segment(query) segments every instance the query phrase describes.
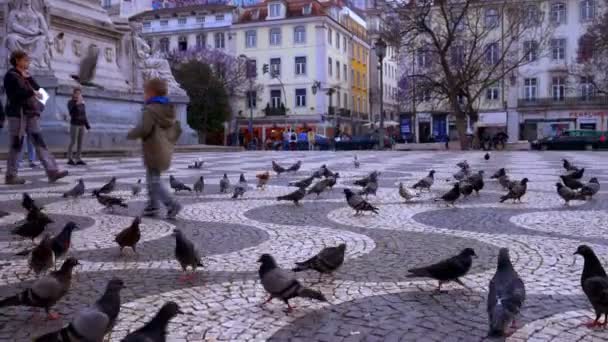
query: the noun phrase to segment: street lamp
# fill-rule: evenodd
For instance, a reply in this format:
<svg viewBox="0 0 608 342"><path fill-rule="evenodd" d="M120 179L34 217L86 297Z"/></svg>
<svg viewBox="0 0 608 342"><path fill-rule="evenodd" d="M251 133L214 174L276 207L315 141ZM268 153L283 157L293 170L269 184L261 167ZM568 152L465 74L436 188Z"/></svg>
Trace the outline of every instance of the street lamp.
<svg viewBox="0 0 608 342"><path fill-rule="evenodd" d="M332 96L335 91L337 90L332 87L328 87L330 88L323 89L320 81L314 81L312 86L311 87L311 88L313 95L316 95L319 90L325 90L327 95L329 96L328 115L328 116L332 115L334 118L335 122L334 134L334 138L336 137L339 126L337 113L335 109L333 115L332 114L331 112L332 108Z"/></svg>
<svg viewBox="0 0 608 342"><path fill-rule="evenodd" d="M256 64L255 60L248 58L246 55L242 54L238 57L246 60L246 77L249 81L249 88L247 96L247 101L250 111L250 115L248 125L248 129L252 139L254 135L253 128L253 84L254 80L257 76Z"/></svg>
<svg viewBox="0 0 608 342"><path fill-rule="evenodd" d="M380 149L384 149L384 123L383 94L384 90L383 77L383 59L385 58L387 45L385 41L380 37L375 44L375 51L379 61L378 68L380 75L380 118L379 139Z"/></svg>

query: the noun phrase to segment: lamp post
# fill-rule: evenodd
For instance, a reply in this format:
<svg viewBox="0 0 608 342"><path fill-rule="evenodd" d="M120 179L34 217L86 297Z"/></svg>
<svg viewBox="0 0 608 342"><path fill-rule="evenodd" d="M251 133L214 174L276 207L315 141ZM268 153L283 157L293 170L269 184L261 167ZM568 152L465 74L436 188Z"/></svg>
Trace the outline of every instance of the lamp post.
<svg viewBox="0 0 608 342"><path fill-rule="evenodd" d="M246 55L242 54L238 58L243 58L246 62L246 77L249 82L249 88L247 96L247 101L250 113L248 125L248 129L252 139L254 134L253 129L253 84L254 80L257 76L257 70L255 60L248 58Z"/></svg>
<svg viewBox="0 0 608 342"><path fill-rule="evenodd" d="M334 134L334 138L336 137L338 128L338 118L337 113L334 108L334 111L333 116L331 112L332 106L332 96L333 94L336 90L332 87L324 89L321 86L321 82L317 81L314 81L312 86L311 88L313 95L316 95L319 90L325 90L327 95L329 96L328 115L332 115L335 121Z"/></svg>
<svg viewBox="0 0 608 342"><path fill-rule="evenodd" d="M384 91L383 76L383 59L385 58L387 45L381 37L375 42L375 52L378 58L378 68L380 75L380 118L379 139L379 143L380 149L384 149L384 135L385 137L384 128L384 119L383 96Z"/></svg>

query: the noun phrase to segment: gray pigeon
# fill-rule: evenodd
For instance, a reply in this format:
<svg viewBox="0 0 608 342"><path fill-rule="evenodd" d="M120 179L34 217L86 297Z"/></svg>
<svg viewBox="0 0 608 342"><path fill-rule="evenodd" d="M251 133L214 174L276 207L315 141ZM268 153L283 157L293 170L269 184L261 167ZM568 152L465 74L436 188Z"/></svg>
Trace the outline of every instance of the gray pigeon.
<svg viewBox="0 0 608 342"><path fill-rule="evenodd" d="M358 159L357 155L354 155L354 158L353 163L355 168L359 168L360 166L360 161Z"/></svg>
<svg viewBox="0 0 608 342"><path fill-rule="evenodd" d="M78 75L71 75L72 78L79 83L84 86L92 86L101 87L91 81L95 78L97 66L99 53L99 48L95 45L90 45L88 49L87 54L80 62L79 71Z"/></svg>
<svg viewBox="0 0 608 342"><path fill-rule="evenodd" d="M596 194L598 193L600 189L600 185L598 179L594 177L590 179L588 183L583 186L580 191L580 194L586 198L584 199L591 198Z"/></svg>
<svg viewBox="0 0 608 342"><path fill-rule="evenodd" d="M329 179L322 179L316 183L308 190L308 194L310 194L314 193L318 196L328 188L330 181L327 180Z"/></svg>
<svg viewBox="0 0 608 342"><path fill-rule="evenodd" d="M172 175L170 175L169 180L170 182L170 186L176 193L180 191L186 191L191 192L192 190L191 188L187 186L182 182L178 180Z"/></svg>
<svg viewBox="0 0 608 342"><path fill-rule="evenodd" d="M374 171L367 176L361 179L357 180L355 180L353 184L359 186L363 187L367 186L368 183L373 182L377 182L378 177L380 172Z"/></svg>
<svg viewBox="0 0 608 342"><path fill-rule="evenodd" d="M76 198L81 197L85 192L85 185L83 180L79 179L77 184L75 187L68 191L63 194L63 198L69 198L67 197Z"/></svg>
<svg viewBox="0 0 608 342"><path fill-rule="evenodd" d="M516 184L518 183L515 181L511 181L508 175L505 174L498 177L498 181L499 183L505 190L510 188Z"/></svg>
<svg viewBox="0 0 608 342"><path fill-rule="evenodd" d="M377 177L375 177L371 179L370 180L359 193L361 195L365 195L367 199L368 195L372 195L376 196L376 193L379 187Z"/></svg>
<svg viewBox="0 0 608 342"><path fill-rule="evenodd" d="M596 316L595 320L587 324L588 327L593 328L601 325L605 326L608 321L608 277L601 263L591 247L584 245L580 245L574 254L581 255L584 259L584 264L581 279L581 285L585 294L588 298L594 309ZM603 313L605 317L604 324L600 323L600 319Z"/></svg>
<svg viewBox="0 0 608 342"><path fill-rule="evenodd" d="M136 183L137 184L132 185L131 187L131 191L133 196L137 196L141 193L142 189L141 183L141 179L138 179Z"/></svg>
<svg viewBox="0 0 608 342"><path fill-rule="evenodd" d="M52 248L53 241L47 232L37 246L30 250L26 250L16 254L20 256L29 254L30 256L28 262L30 269L38 276L42 273L50 269L54 265L55 261L55 255Z"/></svg>
<svg viewBox="0 0 608 342"><path fill-rule="evenodd" d="M507 328L513 323L520 312L525 300L525 286L523 281L514 269L510 259L508 248L501 248L499 252L496 272L489 284L489 290L487 300L487 308L489 323L489 329L488 336L493 337L499 337L508 336Z"/></svg>
<svg viewBox="0 0 608 342"><path fill-rule="evenodd" d="M39 342L50 341L103 341L105 336L112 330L120 311L121 300L120 299L120 291L125 287L122 279L114 278L108 282L105 291L101 298L95 302L92 306L82 309L78 312L71 323L62 329L57 331L46 334L34 340ZM69 336L79 336L74 340Z"/></svg>
<svg viewBox="0 0 608 342"><path fill-rule="evenodd" d="M278 202L279 201L292 201L294 204L299 205L299 201L303 199L306 195L306 190L303 188L298 188L297 190L289 194L282 196L277 197Z"/></svg>
<svg viewBox="0 0 608 342"><path fill-rule="evenodd" d="M261 264L259 270L259 276L263 287L270 296L264 303L265 304L276 298L283 300L288 306L287 312L291 312L293 309L288 301L293 298L298 297L315 299L324 302L328 301L321 292L306 288L301 285L292 272L280 268L272 256L268 254L264 254L257 260Z"/></svg>
<svg viewBox="0 0 608 342"><path fill-rule="evenodd" d="M420 180L411 187L414 189L419 189L423 190L425 189L429 191L434 182L434 178L435 170L431 170L428 175Z"/></svg>
<svg viewBox="0 0 608 342"><path fill-rule="evenodd" d="M338 178L340 178L340 174L337 172L336 171L333 175L326 178L327 182L327 187L331 190L333 190L333 188L337 183Z"/></svg>
<svg viewBox="0 0 608 342"><path fill-rule="evenodd" d="M471 175L469 164L465 161L458 164L460 168L460 170L454 174L453 173L453 178L459 181L463 180Z"/></svg>
<svg viewBox="0 0 608 342"><path fill-rule="evenodd" d="M511 185L507 194L503 196L501 196L500 201L502 203L508 199L513 199L513 202L517 201L521 202L521 197L522 197L526 194L527 188L528 178L524 178L519 182L517 182Z"/></svg>
<svg viewBox="0 0 608 342"><path fill-rule="evenodd" d="M219 185L220 189L220 193L226 193L229 191L230 185L230 181L226 173L225 172L222 179L220 179Z"/></svg>
<svg viewBox="0 0 608 342"><path fill-rule="evenodd" d="M462 179L464 180L459 181L459 188L460 192L464 197L465 198L472 194L472 193L474 190L472 183L471 183L466 179Z"/></svg>
<svg viewBox="0 0 608 342"><path fill-rule="evenodd" d="M195 274L197 267L203 266L199 252L192 242L185 237L182 231L178 229L174 229L174 233L176 240L175 256L181 267L184 272L187 272L187 268L189 265L192 269L192 273L189 275L185 275L179 279L182 280L192 280Z"/></svg>
<svg viewBox="0 0 608 342"><path fill-rule="evenodd" d="M201 176L200 177L194 185L193 188L196 194L200 195L201 194L204 192L205 183L204 182L204 178L205 177Z"/></svg>
<svg viewBox="0 0 608 342"><path fill-rule="evenodd" d="M241 173L239 180L233 191L232 199L236 199L243 196L247 190L248 186L248 185L243 173Z"/></svg>
<svg viewBox="0 0 608 342"><path fill-rule="evenodd" d="M278 164L273 160L272 163L272 167L273 171L278 175L276 176L280 176L281 173L287 172L287 170L283 167Z"/></svg>
<svg viewBox="0 0 608 342"><path fill-rule="evenodd" d="M473 186L473 190L475 191L477 195L479 195L479 191L483 189L484 185L483 174L484 176L484 172L485 171L481 170L477 172L479 173L473 174L467 178L467 181Z"/></svg>
<svg viewBox="0 0 608 342"><path fill-rule="evenodd" d="M351 189L344 189L344 193L348 204L351 208L355 210L355 216L359 215L361 212L370 211L378 215L379 209L372 205L365 200L358 194L354 193Z"/></svg>
<svg viewBox="0 0 608 342"><path fill-rule="evenodd" d="M304 188L304 189L311 185L315 178L314 176L310 176L310 177L297 181L289 183L289 186L295 186L300 188Z"/></svg>
<svg viewBox="0 0 608 342"><path fill-rule="evenodd" d="M569 201L574 200L585 200L585 196L569 188L561 183L557 182L556 185L558 195L565 201L565 205L569 205Z"/></svg>
<svg viewBox="0 0 608 342"><path fill-rule="evenodd" d="M320 168L313 172L312 177L315 178L321 178L326 174L328 170L325 164L323 164Z"/></svg>
<svg viewBox="0 0 608 342"><path fill-rule="evenodd" d="M574 190L581 189L583 186L583 184L579 181L575 179L565 176L560 176L560 177L563 183L568 187Z"/></svg>
<svg viewBox="0 0 608 342"><path fill-rule="evenodd" d="M116 177L112 177L110 181L99 189L93 191L93 196L95 196L99 194L109 194L115 190L117 181Z"/></svg>
<svg viewBox="0 0 608 342"><path fill-rule="evenodd" d="M142 327L126 336L121 342L166 342L167 328L169 321L179 314L183 314L178 305L174 302L167 302L162 307L158 313L147 323Z"/></svg>
<svg viewBox="0 0 608 342"><path fill-rule="evenodd" d="M0 308L12 306L24 306L44 308L47 314L49 319L58 319L59 315L50 311L51 307L55 305L68 291L71 285L72 274L73 268L79 263L76 259L71 257L66 260L58 271L54 271L47 275L34 281L31 286L20 293L0 300Z"/></svg>
<svg viewBox="0 0 608 342"><path fill-rule="evenodd" d="M438 291L441 291L442 284L452 281L466 287L459 279L461 277L468 273L472 265L472 260L476 255L475 251L471 248L466 248L457 255L428 266L408 270L411 274L406 277L428 277L438 280Z"/></svg>
<svg viewBox="0 0 608 342"><path fill-rule="evenodd" d="M420 197L420 196L404 186L400 181L399 186L399 195L406 201L404 202L408 202L412 199L416 197Z"/></svg>
<svg viewBox="0 0 608 342"><path fill-rule="evenodd" d="M334 247L327 247L323 249L317 254L308 260L301 262L296 262L296 267L292 270L295 272L299 272L311 269L323 274L324 273L331 273L337 270L343 263L345 254L346 244L343 243Z"/></svg>

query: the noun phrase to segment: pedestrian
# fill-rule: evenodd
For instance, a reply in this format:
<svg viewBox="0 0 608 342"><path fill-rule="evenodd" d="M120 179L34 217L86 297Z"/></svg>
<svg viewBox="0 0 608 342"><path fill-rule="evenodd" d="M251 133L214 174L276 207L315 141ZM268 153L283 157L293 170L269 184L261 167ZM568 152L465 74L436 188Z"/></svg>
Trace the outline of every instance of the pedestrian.
<svg viewBox="0 0 608 342"><path fill-rule="evenodd" d="M142 141L143 161L146 168L146 175L148 195L148 202L143 215L149 217L158 216L161 203L167 208L167 219L175 219L183 207L175 200L161 181L161 173L170 168L174 147L181 134L180 122L176 120L176 114L174 106L170 102L167 96L168 90L167 82L156 77L145 82L144 87L144 96L145 102L141 119L137 126L128 133L127 138L133 140L139 139Z"/></svg>
<svg viewBox="0 0 608 342"><path fill-rule="evenodd" d="M292 151L296 150L297 144L297 134L294 132L296 131L292 129L289 136L290 148Z"/></svg>
<svg viewBox="0 0 608 342"><path fill-rule="evenodd" d="M83 140L85 132L85 129L90 131L90 125L87 118L85 105L80 88L75 88L73 91L72 98L67 104L70 117L70 143L68 149L68 165L76 165L83 166L87 165L81 158ZM73 150L75 144L76 146L76 154L74 159Z"/></svg>
<svg viewBox="0 0 608 342"><path fill-rule="evenodd" d="M11 68L6 73L4 79L4 86L7 97L6 115L8 119L8 128L10 149L7 161L7 169L5 177L5 183L11 185L25 184L25 180L18 176L18 162L24 142L24 135L28 135L46 172L49 182L53 183L68 175L68 171L60 171L53 156L49 152L42 136L39 123L41 114L44 108L40 100L43 96L39 86L29 73L30 58L24 51L14 51L10 57Z"/></svg>
<svg viewBox="0 0 608 342"><path fill-rule="evenodd" d="M449 150L449 144L450 140L449 135L446 135L445 138L445 149L448 150Z"/></svg>
<svg viewBox="0 0 608 342"><path fill-rule="evenodd" d="M310 129L309 128L307 137L308 143L308 147L310 151L313 151L315 148L315 132L312 130L314 129Z"/></svg>
<svg viewBox="0 0 608 342"><path fill-rule="evenodd" d="M27 136L24 136L24 144L26 149L26 153L30 168L36 168L39 166L35 163L36 157L36 152L31 140ZM21 151L20 153L20 157L18 160L18 166L16 167L20 168L21 167L21 163L25 157L23 151ZM23 150L23 146L22 149Z"/></svg>
<svg viewBox="0 0 608 342"><path fill-rule="evenodd" d="M283 148L286 152L289 148L290 130L289 128L288 128L283 132L282 137Z"/></svg>

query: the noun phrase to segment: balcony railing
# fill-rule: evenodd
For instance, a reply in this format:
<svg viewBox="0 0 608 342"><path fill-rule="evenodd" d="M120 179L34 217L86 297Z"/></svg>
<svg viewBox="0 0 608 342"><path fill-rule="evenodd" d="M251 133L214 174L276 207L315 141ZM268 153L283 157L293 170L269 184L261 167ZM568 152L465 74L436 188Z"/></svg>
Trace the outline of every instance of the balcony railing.
<svg viewBox="0 0 608 342"><path fill-rule="evenodd" d="M570 108L575 107L579 107L583 108L587 107L608 106L608 96L594 96L592 97L576 97L554 98L546 98L524 99L518 99L518 108L536 108L559 107L566 107Z"/></svg>
<svg viewBox="0 0 608 342"><path fill-rule="evenodd" d="M341 117L347 117L347 118L351 116L351 111L347 109L343 108L340 108L338 114Z"/></svg>
<svg viewBox="0 0 608 342"><path fill-rule="evenodd" d="M282 116L286 115L286 110L284 106L278 107L271 107L267 106L264 110L266 116Z"/></svg>

